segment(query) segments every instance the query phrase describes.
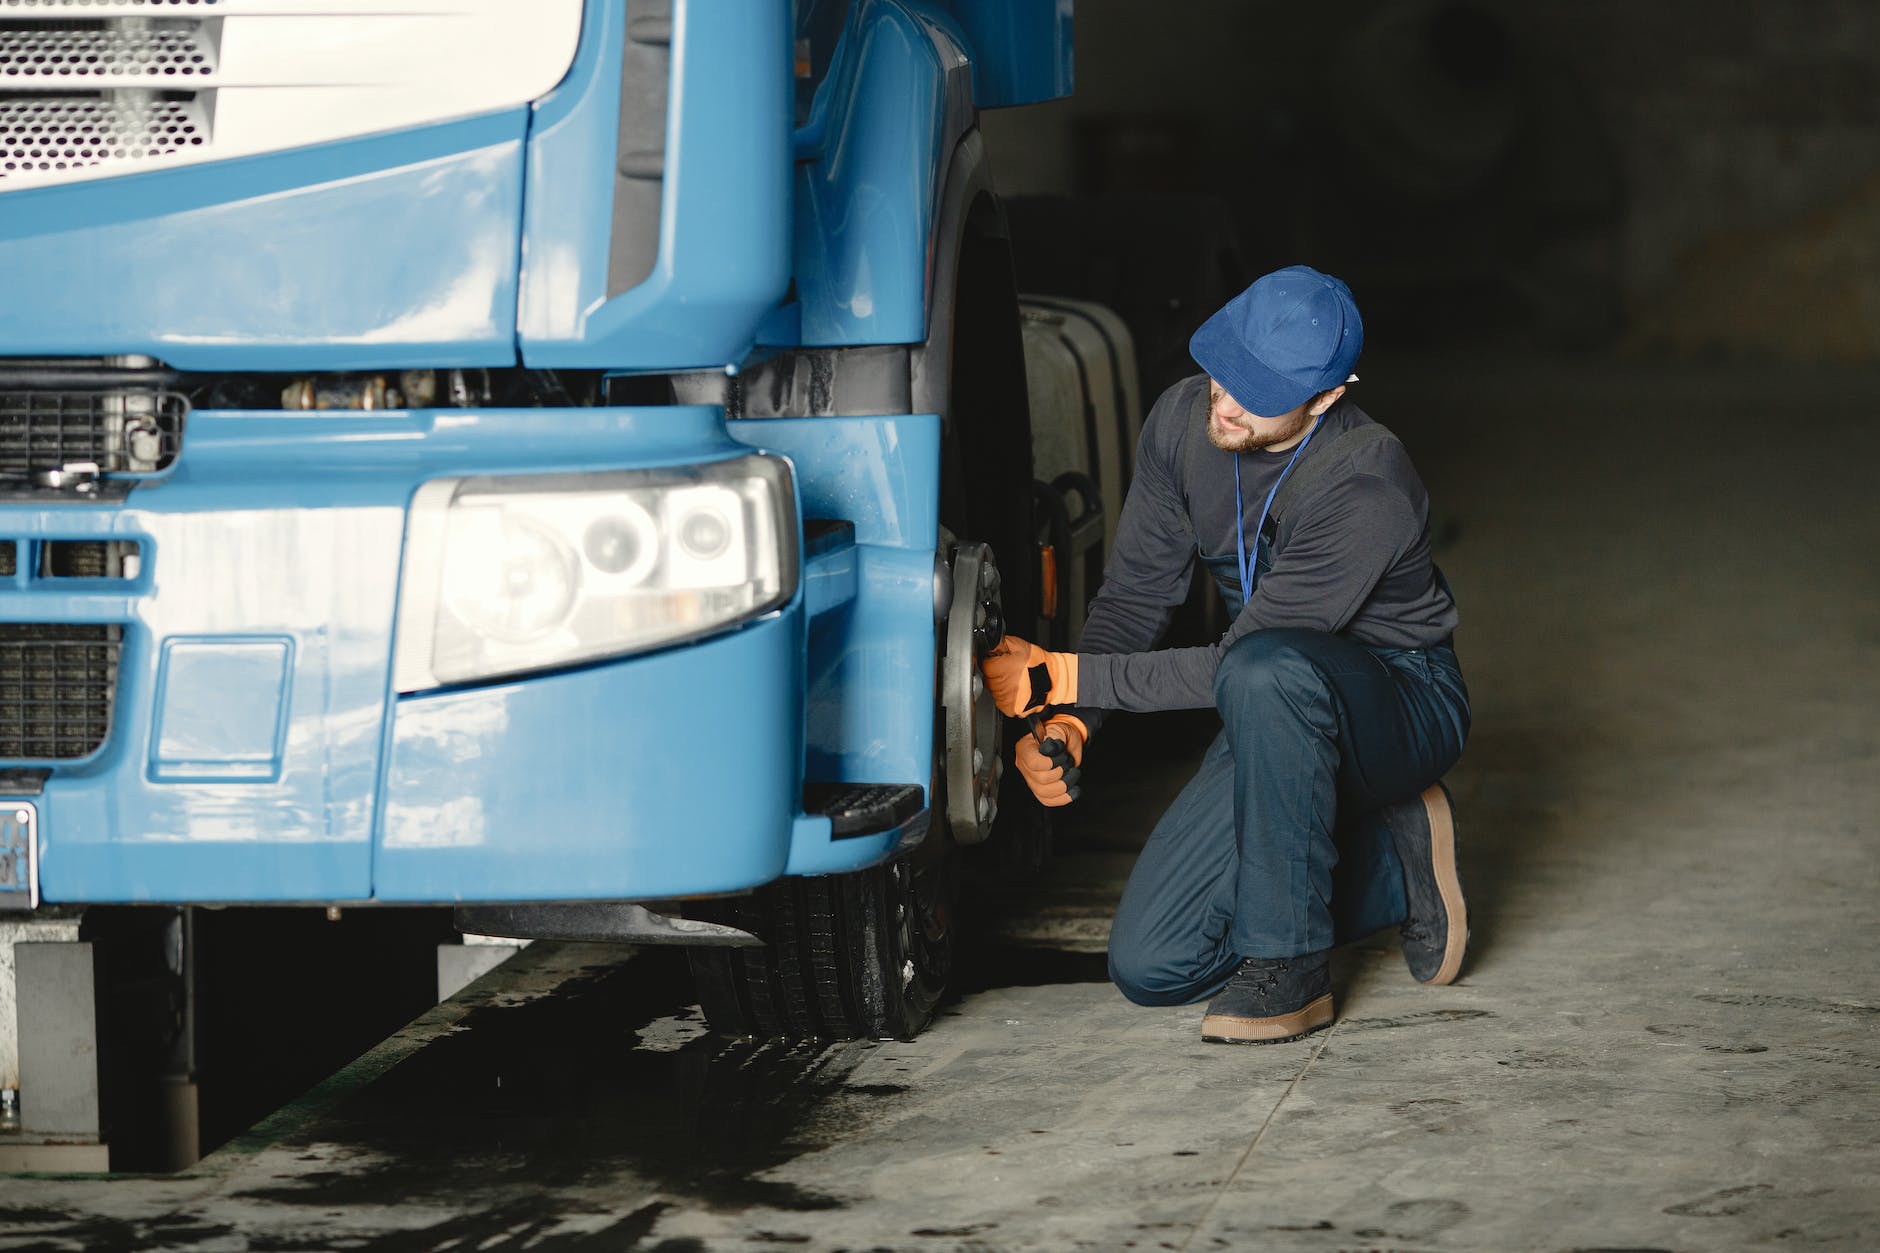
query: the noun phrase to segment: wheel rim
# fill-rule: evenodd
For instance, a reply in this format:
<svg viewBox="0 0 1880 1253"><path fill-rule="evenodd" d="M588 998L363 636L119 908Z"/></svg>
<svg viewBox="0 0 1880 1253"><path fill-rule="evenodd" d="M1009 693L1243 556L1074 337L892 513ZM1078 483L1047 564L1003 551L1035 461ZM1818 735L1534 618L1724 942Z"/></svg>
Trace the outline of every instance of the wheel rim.
<svg viewBox="0 0 1880 1253"><path fill-rule="evenodd" d="M955 842L974 845L987 839L998 814L997 796L1003 771L1000 714L979 672L978 660L985 644L1004 632L1000 575L989 547L969 540L952 545L951 566L952 596L946 619L940 670L947 794L946 818Z"/></svg>

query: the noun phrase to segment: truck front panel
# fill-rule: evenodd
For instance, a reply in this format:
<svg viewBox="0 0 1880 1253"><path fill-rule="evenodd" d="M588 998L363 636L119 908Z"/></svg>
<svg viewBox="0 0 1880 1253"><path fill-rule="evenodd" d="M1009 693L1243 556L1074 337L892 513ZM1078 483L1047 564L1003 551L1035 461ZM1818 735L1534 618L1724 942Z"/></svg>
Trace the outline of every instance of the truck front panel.
<svg viewBox="0 0 1880 1253"><path fill-rule="evenodd" d="M659 402L663 375L749 371L769 348L922 344L933 300L947 161L974 125L974 40L1018 45L979 85L989 104L1055 93L1068 86L1067 5L855 0L794 91L791 6L506 0L224 0L213 14L120 0L0 14L8 35L105 50L116 61L0 81L0 129L31 161L0 167L0 419L0 558L0 715L0 799L31 803L39 886L48 902L426 901L633 898L743 890L784 875L842 873L882 861L927 830L928 814L859 821L828 798L842 784L929 787L934 780L941 417L886 401L823 415L727 421L723 408ZM790 457L791 591L651 643L540 656L537 640L468 647L411 588L460 490L500 495L528 476L643 475L746 458L749 446ZM128 50L153 48L190 81L155 91Z"/></svg>
<svg viewBox="0 0 1880 1253"><path fill-rule="evenodd" d="M27 743L0 766L47 772L38 799L43 894L48 901L494 899L506 893L613 896L759 882L782 871L801 797L802 595L752 623L637 657L500 683L394 697L390 672L407 508L420 484L451 476L696 466L747 452L725 435L721 413L700 406L363 414L194 413L176 468L136 489L128 505L47 495L3 515L15 569L0 584L0 620L36 634L20 647L33 696L49 699L51 735L91 691L74 687L86 674L31 670L56 642L39 628L75 637L84 663L109 647L108 673L97 672L109 718L96 747ZM721 738L738 763L729 782L718 750L699 749L669 721L687 690L702 704L739 711ZM123 578L56 577L47 558L57 544L136 545ZM415 805L457 815L480 806L482 838L444 841ZM382 833L386 893L374 893L374 832ZM631 751L604 764L589 759L616 735ZM453 768L434 756L442 744L464 752Z"/></svg>
<svg viewBox="0 0 1880 1253"><path fill-rule="evenodd" d="M589 3L579 56L566 81L536 106L529 159L522 288L517 330L523 359L531 366L661 370L725 365L741 361L790 281L790 9L782 4L732 11L710 4L678 3L669 26L645 26L629 19L625 4ZM647 253L649 232L655 243L644 260L627 264L622 252Z"/></svg>
<svg viewBox="0 0 1880 1253"><path fill-rule="evenodd" d="M733 437L792 457L808 517L849 519L855 525L856 593L840 614L815 624L809 639L806 746L808 777L821 781L929 783L933 748L933 697L925 678L932 673L935 652L934 555L938 540L940 424L937 416L744 420L728 424Z"/></svg>
<svg viewBox="0 0 1880 1253"><path fill-rule="evenodd" d="M514 111L351 142L113 179L6 192L0 199L0 343L9 357L90 357L139 354L192 370L328 370L394 367L417 360L436 366L512 364L526 110Z"/></svg>
<svg viewBox="0 0 1880 1253"><path fill-rule="evenodd" d="M373 878L376 898L389 901L618 899L739 890L765 883L783 873L801 795L802 613L794 607L719 639L638 658L510 683L399 698L393 711L382 827Z"/></svg>

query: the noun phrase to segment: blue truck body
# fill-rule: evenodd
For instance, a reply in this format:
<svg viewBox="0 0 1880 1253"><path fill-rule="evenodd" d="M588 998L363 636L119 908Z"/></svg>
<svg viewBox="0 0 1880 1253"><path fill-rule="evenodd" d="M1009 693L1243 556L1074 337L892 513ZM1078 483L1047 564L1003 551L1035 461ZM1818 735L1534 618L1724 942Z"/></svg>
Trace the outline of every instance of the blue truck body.
<svg viewBox="0 0 1880 1253"><path fill-rule="evenodd" d="M710 404L468 404L374 410L193 408L172 464L98 493L35 486L0 491L0 624L111 627L116 639L107 736L80 755L0 757L0 797L34 807L36 883L0 882L50 903L635 901L750 889L788 875L832 875L880 863L904 843L904 827L842 837L803 801L805 783L930 784L935 754L935 562L940 543L941 413L896 412L732 419ZM805 118L795 119L791 6L683 0L673 4L657 252L643 280L609 292L628 5L586 0L573 64L553 90L526 106L302 148L11 191L0 178L0 363L148 358L171 371L222 375L461 369L597 371L619 376L739 370L777 350L920 344L930 336L949 176L978 107L1053 98L1069 91L1069 2L855 0ZM416 497L427 483L721 467L756 451L788 459L793 577L780 604L677 642L409 690L395 675ZM50 576L43 558L53 545L134 542L137 561L114 577ZM0 724L40 716L29 646L18 675L0 670Z"/></svg>

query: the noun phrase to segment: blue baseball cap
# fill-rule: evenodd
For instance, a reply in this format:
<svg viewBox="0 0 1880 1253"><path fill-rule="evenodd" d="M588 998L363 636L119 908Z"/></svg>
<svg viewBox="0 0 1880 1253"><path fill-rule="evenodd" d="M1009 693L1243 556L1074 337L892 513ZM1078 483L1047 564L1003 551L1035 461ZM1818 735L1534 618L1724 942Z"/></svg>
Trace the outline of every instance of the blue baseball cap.
<svg viewBox="0 0 1880 1253"><path fill-rule="evenodd" d="M1363 344L1363 323L1350 290L1344 282L1306 266L1291 266L1263 276L1212 316L1190 338L1190 355L1244 410L1258 417L1278 417L1307 402L1312 396L1349 381Z"/></svg>

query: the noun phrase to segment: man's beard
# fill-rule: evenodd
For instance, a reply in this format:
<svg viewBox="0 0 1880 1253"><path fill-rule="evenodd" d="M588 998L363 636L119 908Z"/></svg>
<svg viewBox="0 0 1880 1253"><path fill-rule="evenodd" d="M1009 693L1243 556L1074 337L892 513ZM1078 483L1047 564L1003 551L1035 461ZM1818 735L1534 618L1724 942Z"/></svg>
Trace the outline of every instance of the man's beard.
<svg viewBox="0 0 1880 1253"><path fill-rule="evenodd" d="M1302 406L1297 412L1294 420L1281 429L1269 434L1260 434L1229 422L1225 424L1232 429L1230 434L1224 435L1217 431L1214 415L1215 403L1221 393L1218 389L1212 389L1210 397L1208 435L1211 442L1219 449L1235 453L1257 451L1295 439L1303 434L1313 419L1306 406Z"/></svg>

